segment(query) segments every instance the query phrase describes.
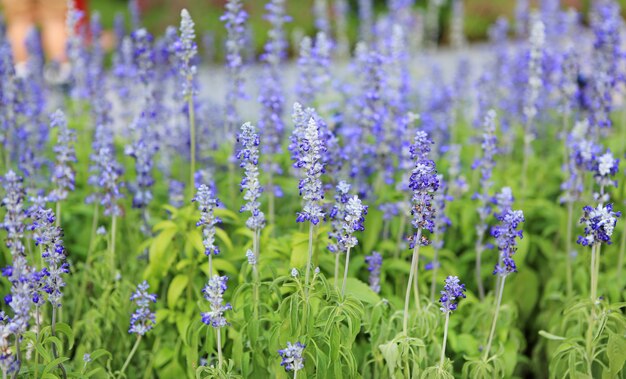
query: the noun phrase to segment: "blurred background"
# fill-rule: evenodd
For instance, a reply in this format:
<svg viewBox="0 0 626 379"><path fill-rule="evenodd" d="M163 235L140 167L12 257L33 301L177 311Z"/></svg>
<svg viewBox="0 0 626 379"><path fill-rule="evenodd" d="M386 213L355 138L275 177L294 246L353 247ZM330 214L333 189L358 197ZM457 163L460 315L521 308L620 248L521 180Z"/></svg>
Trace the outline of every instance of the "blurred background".
<svg viewBox="0 0 626 379"><path fill-rule="evenodd" d="M142 25L155 35L160 35L168 25L178 25L181 8L187 8L193 16L199 36L208 36L215 46L221 46L226 33L223 23L218 20L223 13L226 0L135 0L140 14ZM511 0L463 0L464 18L463 30L468 42L478 42L486 40L489 27L498 17L503 15L513 19L517 1ZM88 13L99 12L105 32L103 34L103 44L108 50L115 45L113 29L116 15L123 14L129 27L131 24L128 0L78 0L88 9ZM286 0L287 12L294 20L286 25L288 36L307 34L311 35L315 31L312 11L314 0ZM259 54L265 42L268 23L263 18L263 11L266 1L260 0L244 0L245 7L250 17L250 42ZM450 16L453 0L416 0L414 11L418 14L426 12L430 1L440 4L439 13L439 46L447 46L450 41ZM356 41L358 33L358 0L350 0L347 35L353 45ZM586 16L592 0L561 0L563 6L577 9ZM375 11L379 13L387 9L386 0L374 0ZM215 49L213 59L218 61L222 59L223 49ZM333 0L328 0L331 23L333 18L332 9ZM620 0L622 9L626 9L626 0ZM541 2L537 0L529 2L536 5Z"/></svg>

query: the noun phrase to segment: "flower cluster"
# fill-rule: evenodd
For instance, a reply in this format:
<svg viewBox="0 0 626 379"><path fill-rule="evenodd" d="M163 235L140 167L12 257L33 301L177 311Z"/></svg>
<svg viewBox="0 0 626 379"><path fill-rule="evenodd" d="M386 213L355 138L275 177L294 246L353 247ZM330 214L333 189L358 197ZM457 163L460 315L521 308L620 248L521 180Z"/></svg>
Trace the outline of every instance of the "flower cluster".
<svg viewBox="0 0 626 379"><path fill-rule="evenodd" d="M244 9L241 0L228 0L226 4L226 11L221 19L225 24L227 30L226 53L226 59L229 77L229 88L226 97L226 119L229 132L234 132L229 128L235 128L237 121L237 100L244 97L243 90L244 80L242 74L243 61L242 54L245 43L245 24L248 16Z"/></svg>
<svg viewBox="0 0 626 379"><path fill-rule="evenodd" d="M95 153L90 156L93 163L89 170L93 174L88 178L88 183L95 187L94 192L86 198L86 203L92 203L98 201L104 208L104 216L121 216L122 210L118 203L123 196L120 188L124 185L121 181L121 177L123 173L123 169L115 159L114 151L111 146L101 146Z"/></svg>
<svg viewBox="0 0 626 379"><path fill-rule="evenodd" d="M532 20L530 40L530 54L528 66L529 73L528 80L528 86L523 111L527 121L534 119L538 113L537 106L538 99L540 95L543 84L542 79L542 62L545 39L545 28L543 23L538 15L533 15Z"/></svg>
<svg viewBox="0 0 626 379"><path fill-rule="evenodd" d="M62 275L69 273L69 265L66 261L66 253L62 238L63 234L61 228L55 226L55 216L53 211L48 209L39 208L30 214L32 222L28 229L33 231L33 237L36 246L40 246L42 257L49 266L44 270L45 276L43 285L43 289L48 295L48 299L54 307L61 307L61 302L62 294L61 290L65 285Z"/></svg>
<svg viewBox="0 0 626 379"><path fill-rule="evenodd" d="M328 238L332 241L327 247L330 252L334 253L345 252L346 248L341 243L342 227L344 223L346 211L346 205L349 199L350 184L342 180L336 186L335 202L329 213L329 217L331 220L331 231L328 232Z"/></svg>
<svg viewBox="0 0 626 379"><path fill-rule="evenodd" d="M58 128L58 140L57 145L53 148L56 155L56 162L51 180L56 185L51 194L51 198L55 201L66 200L69 191L73 191L75 187L75 174L71 164L77 161L75 150L73 145L76 140L75 134L73 130L68 128L67 121L64 114L61 110L56 110L50 117L51 121L50 126L53 128Z"/></svg>
<svg viewBox="0 0 626 379"><path fill-rule="evenodd" d="M496 239L496 243L500 253L500 258L498 263L495 267L493 275L506 276L511 273L517 272L517 268L513 258L517 248L517 238L523 238L523 234L522 230L517 230L519 224L525 221L522 210L508 210L507 212L498 214L497 218L501 223L491 228L491 235Z"/></svg>
<svg viewBox="0 0 626 379"><path fill-rule="evenodd" d="M380 284L380 280L381 268L383 259L381 254L375 251L373 251L371 255L366 256L365 259L366 263L368 263L369 279L369 283L370 287L374 292L379 293L381 289Z"/></svg>
<svg viewBox="0 0 626 379"><path fill-rule="evenodd" d="M5 229L7 233L6 245L11 252L12 256L23 254L24 250L22 239L25 228L25 217L23 205L25 195L25 191L22 184L23 178L19 176L13 171L9 170L3 178L2 183L5 190L5 195L2 200L2 204L6 209L5 218L1 225L3 229Z"/></svg>
<svg viewBox="0 0 626 379"><path fill-rule="evenodd" d="M227 288L228 277L224 276L214 275L207 283L203 290L204 296L208 302L209 300L211 311L202 313L201 316L202 322L215 328L221 328L229 324L224 316L224 312L233 309L229 303L224 304L223 295Z"/></svg>
<svg viewBox="0 0 626 379"><path fill-rule="evenodd" d="M465 285L461 283L457 276L448 276L445 281L444 290L440 292L441 296L439 300L441 304L440 310L445 313L450 313L456 310L458 305L459 299L467 297L464 293L466 290Z"/></svg>
<svg viewBox="0 0 626 379"><path fill-rule="evenodd" d="M248 122L242 125L237 141L241 146L241 150L237 151L236 158L241 161L240 167L244 168L245 174L241 182L240 190L245 191L244 198L246 204L241 207L240 212L249 211L251 215L246 222L247 227L253 230L257 231L261 229L265 226L265 218L264 214L260 209L260 204L259 199L264 188L260 185L258 164L259 154L259 136L256 132L255 126Z"/></svg>
<svg viewBox="0 0 626 379"><path fill-rule="evenodd" d="M197 54L197 46L195 42L195 37L194 23L186 9L181 10L180 36L175 46L176 54L180 63L180 74L183 80L181 81L183 98L187 99L195 94L194 85L194 81L197 71L196 67L193 63L193 59Z"/></svg>
<svg viewBox="0 0 626 379"><path fill-rule="evenodd" d="M138 285L136 291L131 295L130 300L135 302L138 308L134 312L131 317L130 324L129 333L142 336L152 329L156 323L156 315L150 309L150 303L156 303L157 295L148 293L149 286L146 280Z"/></svg>
<svg viewBox="0 0 626 379"><path fill-rule="evenodd" d="M304 175L299 183L299 192L303 199L304 203L302 211L298 213L296 221L301 222L309 221L316 225L323 219L324 213L320 203L324 196L321 176L325 171L322 159L322 153L326 151L319 134L318 126L314 118L310 118L303 129L297 128L293 131L294 136L292 140L296 139L298 153L297 160L294 164L295 168L302 169Z"/></svg>
<svg viewBox="0 0 626 379"><path fill-rule="evenodd" d="M339 245L344 246L347 250L357 245L358 241L352 234L356 231L364 231L364 218L368 210L368 206L362 204L361 200L356 195L349 199L345 207L345 216L342 228L343 232L339 240Z"/></svg>
<svg viewBox="0 0 626 379"><path fill-rule="evenodd" d="M193 201L197 203L201 215L199 220L195 225L199 227L203 227L203 244L205 248L205 254L208 256L212 254L216 255L220 253L219 249L215 244L215 225L221 222L221 218L214 216L214 209L218 206L219 202L214 196L212 190L207 185L203 184L198 189Z"/></svg>
<svg viewBox="0 0 626 379"><path fill-rule="evenodd" d="M125 154L131 157L135 160L136 177L136 184L131 188L133 193L133 199L132 204L134 208L144 208L148 206L152 199L152 195L151 188L155 182L152 176L152 171L154 164L154 157L158 150L158 144L155 143L155 137L150 128L148 116L144 111L135 119L133 127L135 129L136 137L135 141L131 144L126 146Z"/></svg>
<svg viewBox="0 0 626 379"><path fill-rule="evenodd" d="M439 189L439 182L434 161L428 159L428 156L432 142L424 131L417 131L414 144L411 148L411 157L415 160L415 165L411 172L409 180L409 188L413 191L411 213L413 217L412 224L414 228L434 232L434 222L435 210L433 207L433 201L434 193ZM417 243L424 245L429 243L427 239L422 235L421 241L412 241L411 246Z"/></svg>
<svg viewBox="0 0 626 379"><path fill-rule="evenodd" d="M580 220L580 223L585 225L584 236L579 236L577 242L583 246L589 246L598 245L602 243L611 244L611 239L617 220L621 216L621 212L614 212L612 204L603 205L601 204L594 208L587 206L583 207L583 215Z"/></svg>
<svg viewBox="0 0 626 379"><path fill-rule="evenodd" d="M304 363L303 350L307 346L298 342L294 344L287 342L287 347L278 351L278 352L282 359L281 366L283 366L286 371L293 371L295 372L304 369Z"/></svg>
<svg viewBox="0 0 626 379"><path fill-rule="evenodd" d="M154 66L155 56L153 46L153 37L144 27L136 30L131 34L133 49L133 60L136 71L137 77L143 86L148 86L152 81L154 74Z"/></svg>
<svg viewBox="0 0 626 379"><path fill-rule="evenodd" d="M594 178L598 184L602 188L601 193L606 186L615 186L618 184L611 179L619 170L619 159L613 157L613 156L609 149L607 152L599 156L593 161L591 169L593 170Z"/></svg>
<svg viewBox="0 0 626 379"><path fill-rule="evenodd" d="M484 235L487 229L487 219L491 213L491 207L489 203L489 194L492 184L491 177L495 163L494 159L497 149L496 126L495 122L496 114L494 110L489 110L484 120L483 129L483 138L481 146L483 152L483 156L473 164L473 169L480 168L481 173L480 182L481 191L473 196L479 200L478 212L480 221L476 226L478 235Z"/></svg>

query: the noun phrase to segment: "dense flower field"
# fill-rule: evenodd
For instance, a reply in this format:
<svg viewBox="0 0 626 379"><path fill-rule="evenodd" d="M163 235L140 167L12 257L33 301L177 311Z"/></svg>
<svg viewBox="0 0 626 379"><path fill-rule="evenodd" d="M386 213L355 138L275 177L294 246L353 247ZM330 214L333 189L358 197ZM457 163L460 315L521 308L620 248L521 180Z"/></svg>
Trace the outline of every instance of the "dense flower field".
<svg viewBox="0 0 626 379"><path fill-rule="evenodd" d="M620 211L624 208L626 182L619 164L626 148L625 68L620 9L614 0L595 1L586 26L576 12L560 9L558 1L542 1L541 9L528 9L528 1L519 1L515 21L500 20L491 27L488 58L479 67L470 67L460 52L456 73L445 73L426 57L433 52L415 31L423 28L425 41L437 34L437 1L422 19L409 11L413 1L390 0L386 12L375 16L371 1L359 0L360 42L351 47L345 33L348 1L317 1L313 14L318 33L300 38L297 62L288 63L285 0L266 0L267 44L255 63L261 75L250 79L246 39L246 10L241 0L228 0L222 21L227 33L225 70L201 68L192 16L183 9L179 25L155 37L142 28L139 16L127 31L121 18L116 30L119 42L109 68L97 39L101 32L98 15L90 16L89 32L75 29L82 15L70 8L68 54L72 67L71 83L62 91L43 80L44 62L39 35L33 31L26 42L30 53L26 73L16 73L3 26L0 42L3 237L1 291L5 296L0 315L0 367L4 377L155 378L200 377L293 378L623 378L626 353L624 254L626 237ZM214 72L227 74L225 99L217 104L206 96L216 89L199 77ZM462 1L453 1L452 45L463 50ZM288 83L284 74L295 63L298 83Z"/></svg>

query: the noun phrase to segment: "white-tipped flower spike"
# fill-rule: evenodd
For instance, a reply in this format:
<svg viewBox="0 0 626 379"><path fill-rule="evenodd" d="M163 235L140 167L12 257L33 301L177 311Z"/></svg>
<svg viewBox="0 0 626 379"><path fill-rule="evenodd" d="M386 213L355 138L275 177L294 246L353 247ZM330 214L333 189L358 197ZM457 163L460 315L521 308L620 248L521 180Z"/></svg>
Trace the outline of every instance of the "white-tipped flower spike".
<svg viewBox="0 0 626 379"><path fill-rule="evenodd" d="M299 157L294 167L302 169L304 174L299 183L299 190L304 202L302 211L298 213L296 221L301 222L309 221L316 226L324 217L324 213L320 203L324 196L324 192L321 179L321 176L324 171L324 167L321 155L325 148L320 138L317 124L314 118L310 118L307 124L303 134L298 140Z"/></svg>
<svg viewBox="0 0 626 379"><path fill-rule="evenodd" d="M294 344L287 342L287 347L278 351L282 359L281 366L283 366L286 371L292 371L296 372L304 368L304 361L303 352L305 345L298 342Z"/></svg>
<svg viewBox="0 0 626 379"><path fill-rule="evenodd" d="M250 212L250 216L246 222L246 226L253 231L257 231L265 227L265 218L264 214L260 209L260 205L259 199L264 189L260 186L258 165L259 157L259 149L260 139L255 127L248 122L242 125L238 138L241 148L236 154L236 158L241 161L240 167L244 168L245 174L241 182L240 191L245 191L244 198L247 202L241 207L240 212L246 211Z"/></svg>
<svg viewBox="0 0 626 379"><path fill-rule="evenodd" d="M211 310L207 312L202 313L202 322L215 328L221 328L229 324L224 316L224 312L233 309L229 303L224 304L223 295L227 288L228 277L224 276L214 275L208 282L203 291L205 299L210 303Z"/></svg>
<svg viewBox="0 0 626 379"><path fill-rule="evenodd" d="M356 196L354 196L348 200L345 211L346 213L343 226L343 231L341 239L341 244L349 249L357 245L358 242L356 238L353 234L356 231L364 231L364 217L367 213L368 207L362 204L361 200Z"/></svg>
<svg viewBox="0 0 626 379"><path fill-rule="evenodd" d="M196 66L192 63L197 53L197 46L195 40L196 37L194 29L195 25L186 8L181 10L181 20L179 29L180 33L179 39L176 45L176 50L177 56L180 62L180 73L183 80L181 81L183 98L187 99L195 94L193 82L197 71Z"/></svg>
<svg viewBox="0 0 626 379"><path fill-rule="evenodd" d="M220 252L219 248L215 245L215 228L216 224L221 223L221 218L214 216L214 209L218 206L219 202L214 196L210 188L202 183L198 189L195 198L192 200L197 203L198 209L201 213L201 217L195 226L202 227L203 237L203 244L205 248L205 253L207 256L214 255L218 255Z"/></svg>
<svg viewBox="0 0 626 379"><path fill-rule="evenodd" d="M51 121L50 126L58 129L58 140L57 145L53 148L56 155L56 162L52 177L52 182L56 185L50 196L51 200L56 201L66 200L69 191L73 191L75 186L75 175L74 170L71 165L77 161L74 146L76 140L76 136L73 130L69 128L64 113L58 108L50 117Z"/></svg>
<svg viewBox="0 0 626 379"><path fill-rule="evenodd" d="M542 66L543 52L545 41L545 27L538 14L533 14L531 22L530 48L528 85L523 112L529 124L537 116L537 102L543 85L542 78ZM531 131L526 130L527 134Z"/></svg>

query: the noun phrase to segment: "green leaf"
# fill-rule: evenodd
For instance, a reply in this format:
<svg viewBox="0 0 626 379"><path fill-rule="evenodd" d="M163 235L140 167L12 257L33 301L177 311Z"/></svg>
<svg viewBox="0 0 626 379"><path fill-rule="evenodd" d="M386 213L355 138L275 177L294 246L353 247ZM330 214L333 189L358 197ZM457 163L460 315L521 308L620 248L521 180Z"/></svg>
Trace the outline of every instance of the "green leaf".
<svg viewBox="0 0 626 379"><path fill-rule="evenodd" d="M607 355L609 360L609 364L610 370L612 374L617 375L622 369L626 360L626 339L624 336L617 334L610 334L608 341L607 348Z"/></svg>
<svg viewBox="0 0 626 379"><path fill-rule="evenodd" d="M74 342L74 334L71 328L68 324L64 323L57 323L55 327L57 333L60 333L66 336L68 340L69 344L69 349L73 348Z"/></svg>
<svg viewBox="0 0 626 379"><path fill-rule="evenodd" d="M543 330L540 330L539 333L541 336L550 340L564 340L567 338L559 336L550 333Z"/></svg>
<svg viewBox="0 0 626 379"><path fill-rule="evenodd" d="M167 300L168 308L174 309L176 302L189 283L189 278L187 275L179 274L174 277L174 278L171 282L168 289L167 296Z"/></svg>
<svg viewBox="0 0 626 379"><path fill-rule="evenodd" d="M346 281L346 294L350 294L359 300L365 303L371 304L375 304L379 302L380 298L369 286L358 279L352 277L348 277Z"/></svg>

